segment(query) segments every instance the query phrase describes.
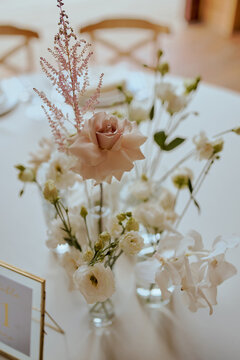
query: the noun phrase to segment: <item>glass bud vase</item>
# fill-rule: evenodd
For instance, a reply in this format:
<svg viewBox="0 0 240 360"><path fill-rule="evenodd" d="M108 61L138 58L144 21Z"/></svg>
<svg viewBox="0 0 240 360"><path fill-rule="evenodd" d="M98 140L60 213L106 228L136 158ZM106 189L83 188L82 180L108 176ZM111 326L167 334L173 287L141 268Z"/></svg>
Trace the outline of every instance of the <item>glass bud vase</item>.
<svg viewBox="0 0 240 360"><path fill-rule="evenodd" d="M136 289L136 293L138 298L142 304L148 307L153 308L158 308L169 303L169 300L163 300L162 296L161 291L158 286L154 283L150 283L141 277L138 271L135 274ZM157 246L160 240L160 234L143 233L142 235L144 239L144 246L142 250L138 253L137 258L137 263L142 263L146 261L151 259L155 252L156 252ZM172 286L167 289L172 293L174 289L174 286Z"/></svg>
<svg viewBox="0 0 240 360"><path fill-rule="evenodd" d="M113 303L111 299L108 299L103 302L98 302L92 305L91 306L89 310L90 318L93 325L98 328L110 326L111 325L113 321L115 316Z"/></svg>

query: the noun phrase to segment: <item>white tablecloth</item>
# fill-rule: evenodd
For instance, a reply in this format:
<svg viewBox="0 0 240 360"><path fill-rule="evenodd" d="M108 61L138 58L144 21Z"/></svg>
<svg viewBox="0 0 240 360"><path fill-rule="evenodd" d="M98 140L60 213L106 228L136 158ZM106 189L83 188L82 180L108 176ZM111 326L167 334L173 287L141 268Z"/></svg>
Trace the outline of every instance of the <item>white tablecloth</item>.
<svg viewBox="0 0 240 360"><path fill-rule="evenodd" d="M68 292L65 274L45 245L46 232L41 203L37 189L34 185L28 186L22 199L17 196L21 186L16 175L15 164L25 162L28 158L28 153L36 148L40 138L49 134L48 123L32 104L30 109L28 103L20 103L18 107L8 115L0 118L0 167L1 171L0 182L1 195L0 216L0 259L41 277L47 279L47 292L46 309L65 330L66 334L62 335L46 328L44 355L45 360L102 360L127 359L149 360L188 359L210 360L240 359L240 287L239 274L219 287L218 304L214 310L214 314L210 317L206 308L191 314L180 298L175 298L173 306L179 322L173 326L170 320L160 314L151 314L142 309L135 297L133 267L129 260L122 258L117 267L116 319L112 327L103 331L96 331L91 328L88 321L88 308L79 292ZM203 234L205 243L210 244L218 234L240 233L240 170L239 166L240 138L231 133L226 139L225 150L221 160L215 165L200 192L198 198L202 208L202 215L198 215L194 207L190 208L181 227L183 231L194 228ZM200 112L200 118L186 122L179 132L184 135L196 133L202 128L212 135L240 123L240 95L226 90L202 84L190 108ZM240 269L240 248L229 254L228 259ZM28 78L34 87L42 88L42 81L38 75Z"/></svg>

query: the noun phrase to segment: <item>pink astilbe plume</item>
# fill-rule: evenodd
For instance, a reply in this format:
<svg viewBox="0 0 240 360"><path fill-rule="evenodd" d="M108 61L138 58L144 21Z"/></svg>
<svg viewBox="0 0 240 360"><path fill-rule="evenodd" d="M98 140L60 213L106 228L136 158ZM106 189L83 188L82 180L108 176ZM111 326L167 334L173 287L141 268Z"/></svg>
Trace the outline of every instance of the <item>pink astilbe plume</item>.
<svg viewBox="0 0 240 360"><path fill-rule="evenodd" d="M89 61L92 54L90 50L91 45L84 40L78 40L69 24L68 16L63 8L64 4L62 0L57 0L57 5L60 10L59 32L54 39L54 49L47 49L56 62L56 66L53 65L44 58L40 57L40 62L42 69L58 92L63 96L65 103L72 107L74 114L74 120L73 125L78 132L80 132L84 121L83 115L88 111L94 111L96 105L97 105L100 94L100 90L102 83L103 73L100 77L98 85L95 92L86 102L83 108L80 108L79 101L79 97L83 95L89 85L88 66ZM34 89L36 93L40 96L44 104L42 107L48 119L55 140L60 150L64 150L66 147L67 132L64 124L68 119L59 108L52 103L43 92Z"/></svg>

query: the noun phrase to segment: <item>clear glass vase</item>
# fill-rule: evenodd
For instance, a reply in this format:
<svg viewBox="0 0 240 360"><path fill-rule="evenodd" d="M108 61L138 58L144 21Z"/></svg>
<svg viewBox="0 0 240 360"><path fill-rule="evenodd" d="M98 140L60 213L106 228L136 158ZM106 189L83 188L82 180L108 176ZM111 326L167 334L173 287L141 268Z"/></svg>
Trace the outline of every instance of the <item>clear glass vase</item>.
<svg viewBox="0 0 240 360"><path fill-rule="evenodd" d="M111 325L113 321L115 316L113 303L111 299L108 299L103 302L98 302L91 306L89 310L90 318L93 325L98 328L110 326Z"/></svg>
<svg viewBox="0 0 240 360"><path fill-rule="evenodd" d="M136 287L136 293L138 298L142 304L148 307L153 308L158 308L169 303L170 299L168 300L163 300L160 288L155 283L151 283L151 284L144 279L139 276L137 273L135 277ZM146 232L142 234L144 241L144 246L142 250L138 253L137 258L137 263L146 261L151 259L155 252L156 252L157 246L160 240L161 234L151 234ZM172 293L174 289L174 286L171 286L167 289Z"/></svg>

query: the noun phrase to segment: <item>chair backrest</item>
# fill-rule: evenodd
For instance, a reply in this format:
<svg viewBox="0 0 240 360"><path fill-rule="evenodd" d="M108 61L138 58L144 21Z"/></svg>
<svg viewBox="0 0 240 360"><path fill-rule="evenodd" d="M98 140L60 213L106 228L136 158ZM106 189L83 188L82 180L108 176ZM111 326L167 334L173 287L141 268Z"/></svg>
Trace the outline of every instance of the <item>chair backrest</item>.
<svg viewBox="0 0 240 360"><path fill-rule="evenodd" d="M114 19L106 19L102 21L95 23L90 24L80 28L79 31L80 34L86 33L89 34L91 41L94 45L101 45L110 50L115 54L107 63L112 64L122 60L122 58L127 58L135 63L135 64L142 65L143 61L139 59L136 55L136 51L150 44L152 45L153 54L152 59L153 65L159 45L158 43L159 35L164 33L166 34L170 33L169 27L160 25L146 20L141 19L125 18L116 18ZM106 34L106 30L112 30L114 29L135 29L146 30L148 36L145 38L137 41L126 49L120 48L117 41L112 38L110 40L103 37L104 34ZM128 37L131 37L130 33Z"/></svg>
<svg viewBox="0 0 240 360"><path fill-rule="evenodd" d="M9 25L0 25L0 36L15 38L20 38L20 44L15 45L11 48L6 50L4 54L0 54L0 65L2 65L13 73L15 74L21 72L27 72L33 70L33 57L32 50L30 46L30 42L34 39L38 39L40 35L36 32L31 30L19 28ZM22 69L18 66L11 64L9 60L17 53L22 49L26 51L27 55L27 60L25 65Z"/></svg>

